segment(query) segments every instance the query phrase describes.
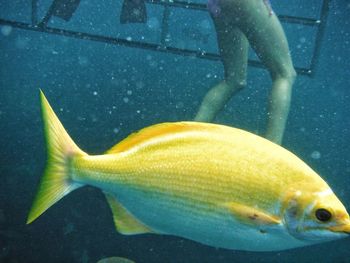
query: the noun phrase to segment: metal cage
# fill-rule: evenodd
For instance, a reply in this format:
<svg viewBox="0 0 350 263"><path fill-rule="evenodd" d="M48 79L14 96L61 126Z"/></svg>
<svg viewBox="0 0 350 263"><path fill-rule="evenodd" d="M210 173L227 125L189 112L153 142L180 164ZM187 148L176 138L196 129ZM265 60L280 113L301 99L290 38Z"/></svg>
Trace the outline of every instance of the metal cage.
<svg viewBox="0 0 350 263"><path fill-rule="evenodd" d="M201 12L207 12L207 7L205 4L174 0L145 0L148 5L154 5L163 8L159 43L151 43L142 41L138 41L122 38L106 36L95 34L59 28L48 26L48 22L51 18L51 16L46 17L44 22L38 23L38 17L37 8L38 0L32 0L31 22L29 23L4 19L0 18L0 25L7 25L20 29L58 35L85 40L95 41L115 45L144 49L159 52L165 52L185 56L191 56L203 59L219 61L221 59L218 53L208 52L204 49L190 49L175 47L167 44L166 37L172 24L169 21L169 16L172 9L184 9L186 13L192 10L197 10ZM316 30L313 50L307 67L302 67L295 65L296 70L298 74L310 76L314 74L318 60L322 41L328 16L330 0L320 0L320 6L321 10L318 18L313 18L283 15L278 16L282 23L286 23L300 25L310 27ZM253 59L249 59L249 66L264 68L262 64L259 60Z"/></svg>

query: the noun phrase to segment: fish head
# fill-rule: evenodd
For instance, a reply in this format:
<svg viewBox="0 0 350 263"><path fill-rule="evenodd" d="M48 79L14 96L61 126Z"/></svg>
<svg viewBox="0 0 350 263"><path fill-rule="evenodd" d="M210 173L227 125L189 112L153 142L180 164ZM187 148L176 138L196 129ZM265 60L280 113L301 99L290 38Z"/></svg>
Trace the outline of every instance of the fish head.
<svg viewBox="0 0 350 263"><path fill-rule="evenodd" d="M342 203L329 187L320 190L314 189L310 191L294 190L288 197L285 203L284 214L284 222L289 233L296 238L304 241L307 243L317 243L346 237L350 235L350 221L348 212Z"/></svg>

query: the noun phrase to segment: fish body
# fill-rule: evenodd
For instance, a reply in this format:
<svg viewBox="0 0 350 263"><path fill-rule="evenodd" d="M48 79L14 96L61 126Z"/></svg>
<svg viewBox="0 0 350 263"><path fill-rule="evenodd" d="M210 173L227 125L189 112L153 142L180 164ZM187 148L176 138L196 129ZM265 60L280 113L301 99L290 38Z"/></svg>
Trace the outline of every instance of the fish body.
<svg viewBox="0 0 350 263"><path fill-rule="evenodd" d="M49 207L70 192L84 185L91 185L101 189L105 194L112 211L114 222L118 231L123 234L139 234L146 233L165 234L179 236L212 246L233 249L253 251L267 251L280 250L298 247L347 236L350 231L350 220L345 208L322 178L299 158L285 149L265 139L245 131L221 125L192 122L167 123L151 126L131 135L101 155L89 155L79 149L65 131L42 93L41 93L43 114L48 144L49 162L28 218L28 223L32 222ZM318 219L322 214L326 219L329 210L333 217L331 222L322 222Z"/></svg>

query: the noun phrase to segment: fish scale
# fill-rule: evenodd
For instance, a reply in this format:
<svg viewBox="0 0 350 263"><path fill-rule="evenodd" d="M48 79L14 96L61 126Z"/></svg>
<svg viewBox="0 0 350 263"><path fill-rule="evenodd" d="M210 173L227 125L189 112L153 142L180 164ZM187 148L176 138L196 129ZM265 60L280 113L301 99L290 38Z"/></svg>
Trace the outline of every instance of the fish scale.
<svg viewBox="0 0 350 263"><path fill-rule="evenodd" d="M265 209L272 213L279 213L281 186L278 181L269 180L265 182L261 180L254 180L257 173L254 169L237 169L237 167L247 167L251 160L243 162L232 162L230 156L243 155L244 151L239 151L233 146L228 146L227 142L212 134L210 135L216 139L215 146L211 148L210 155L220 154L224 151L229 158L215 159L209 159L198 154L204 151L206 147L197 137L203 138L204 142L207 138L199 131L188 136L184 134L180 136L174 134L175 139L169 138L170 143L157 137L154 144L149 142L146 147L136 145L137 149L129 148L130 154L123 152L109 155L105 157L82 157L75 161L75 165L81 171L75 180L84 183L85 177L100 178L90 184L103 189L120 194L121 190L115 189L110 190L108 186L119 184L125 187L135 187L144 192L159 194L157 199L152 199L153 206L146 209L158 213L160 208L154 205L157 202L161 202L161 196L167 195L172 197L170 206L174 206L178 198L185 199L177 207L182 207L183 210L201 210L202 214L216 206L220 206L225 203L233 200L237 202ZM144 222L149 220L138 212L145 209L142 204L132 213ZM173 233L173 229L163 229L154 223L152 227L160 232ZM88 176L90 170L101 172L98 176L94 175ZM260 195L262 190L270 191L269 195ZM201 219L194 216L191 220L195 222ZM207 206L196 206L199 201ZM145 203L146 196L141 199ZM192 144L195 137L196 145ZM207 222L207 226L214 223ZM239 147L244 149L244 144ZM190 220L188 215L185 220ZM161 207L169 207L169 204ZM201 143L205 146L200 147ZM185 144L188 148L184 149ZM158 150L150 150L149 148Z"/></svg>
<svg viewBox="0 0 350 263"><path fill-rule="evenodd" d="M131 135L101 155L90 155L80 150L67 133L50 106L42 92L41 94L42 110L48 150L48 163L26 223L31 223L46 210L68 193L85 185L95 186L103 191L110 206L117 231L127 235L150 233L174 235L190 239L211 246L252 251L270 251L288 249L333 239L344 237L350 233L350 220L345 208L324 180L293 153L261 137L239 129L221 125L192 122L165 123L151 126Z"/></svg>

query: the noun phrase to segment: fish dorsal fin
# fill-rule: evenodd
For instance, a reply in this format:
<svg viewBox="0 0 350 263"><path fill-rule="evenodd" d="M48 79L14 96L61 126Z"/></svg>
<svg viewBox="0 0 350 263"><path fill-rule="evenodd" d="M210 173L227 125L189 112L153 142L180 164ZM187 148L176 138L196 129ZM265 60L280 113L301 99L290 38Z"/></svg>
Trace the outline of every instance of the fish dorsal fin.
<svg viewBox="0 0 350 263"><path fill-rule="evenodd" d="M126 235L132 235L150 233L155 233L155 232L135 218L127 209L118 202L114 195L104 192L106 193L104 193L109 204L113 215L113 220L116 228L119 233Z"/></svg>
<svg viewBox="0 0 350 263"><path fill-rule="evenodd" d="M149 127L140 130L140 131L133 133L107 151L106 154L119 153L127 150L138 144L140 144L150 138L165 136L169 134L173 134L191 131L196 131L201 130L212 129L220 125L215 125L211 124L195 122L175 122L173 123L164 123L153 125Z"/></svg>
<svg viewBox="0 0 350 263"><path fill-rule="evenodd" d="M227 207L234 217L236 219L246 224L259 226L260 225L270 225L279 224L281 223L281 219L277 216L269 214L257 208L252 207L240 204L233 202L228 202L230 203L225 203L224 207Z"/></svg>

